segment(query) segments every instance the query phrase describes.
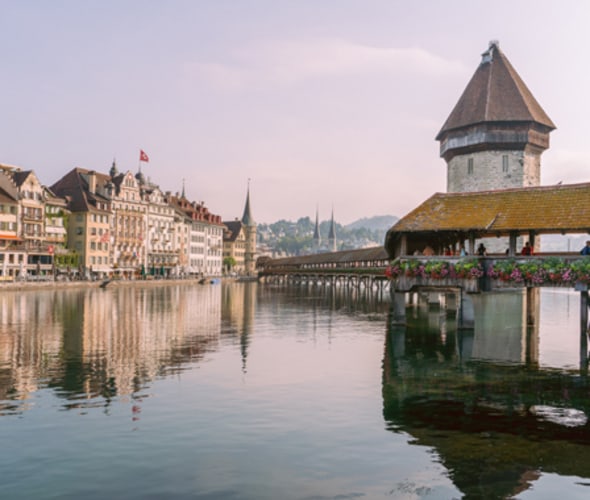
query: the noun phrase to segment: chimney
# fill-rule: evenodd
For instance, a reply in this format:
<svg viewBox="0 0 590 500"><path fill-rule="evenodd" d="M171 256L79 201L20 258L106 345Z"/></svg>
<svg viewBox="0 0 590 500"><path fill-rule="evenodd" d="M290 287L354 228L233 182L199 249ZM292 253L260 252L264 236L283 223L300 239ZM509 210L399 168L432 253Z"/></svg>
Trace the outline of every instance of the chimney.
<svg viewBox="0 0 590 500"><path fill-rule="evenodd" d="M88 191L92 194L96 194L96 187L97 183L96 172L91 170L88 174Z"/></svg>

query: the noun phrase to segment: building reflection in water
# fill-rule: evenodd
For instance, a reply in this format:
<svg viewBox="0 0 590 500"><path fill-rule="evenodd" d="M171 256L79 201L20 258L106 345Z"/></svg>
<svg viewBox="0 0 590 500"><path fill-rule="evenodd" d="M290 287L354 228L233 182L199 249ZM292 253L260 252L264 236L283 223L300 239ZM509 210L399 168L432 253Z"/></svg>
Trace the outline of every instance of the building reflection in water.
<svg viewBox="0 0 590 500"><path fill-rule="evenodd" d="M104 290L98 289L22 292L4 292L0 298L0 414L26 410L32 394L42 388L49 387L60 397L66 400L65 407L108 405L111 397L136 394L155 378L184 370L188 363L199 361L206 353L218 346L221 318L221 286L157 286L153 287L121 287Z"/></svg>
<svg viewBox="0 0 590 500"><path fill-rule="evenodd" d="M578 369L539 368L539 326L528 326L521 294L500 293L485 304L475 304L475 329L458 331L455 317L443 310L429 307L428 301L416 303L408 327L395 326L390 320L386 337L383 370L384 417L390 430L410 434L413 444L432 447L457 487L469 498L509 498L528 488L543 472L590 479L590 463L580 458L588 456L590 441L590 386L585 371Z"/></svg>

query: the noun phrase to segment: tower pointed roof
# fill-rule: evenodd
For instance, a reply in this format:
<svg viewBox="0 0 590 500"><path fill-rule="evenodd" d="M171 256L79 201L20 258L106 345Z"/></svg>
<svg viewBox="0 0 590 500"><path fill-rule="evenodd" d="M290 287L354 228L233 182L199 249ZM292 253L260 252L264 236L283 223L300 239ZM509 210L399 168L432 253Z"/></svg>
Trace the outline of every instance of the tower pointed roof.
<svg viewBox="0 0 590 500"><path fill-rule="evenodd" d="M499 41L491 41L487 50L483 53L481 62L457 103L436 137L436 140L442 140L447 132L485 122L534 122L543 126L549 131L557 128L542 108L499 47Z"/></svg>
<svg viewBox="0 0 590 500"><path fill-rule="evenodd" d="M314 232L313 239L318 245L321 241L321 237L319 223L319 211L317 207L316 208L316 214Z"/></svg>
<svg viewBox="0 0 590 500"><path fill-rule="evenodd" d="M331 240L335 240L336 236L335 224L334 217L334 212L332 208L332 212L330 225L328 238Z"/></svg>
<svg viewBox="0 0 590 500"><path fill-rule="evenodd" d="M256 224L251 214L250 202L249 187L249 180L248 183L247 194L246 201L244 211L242 218L242 223L247 226L253 226Z"/></svg>

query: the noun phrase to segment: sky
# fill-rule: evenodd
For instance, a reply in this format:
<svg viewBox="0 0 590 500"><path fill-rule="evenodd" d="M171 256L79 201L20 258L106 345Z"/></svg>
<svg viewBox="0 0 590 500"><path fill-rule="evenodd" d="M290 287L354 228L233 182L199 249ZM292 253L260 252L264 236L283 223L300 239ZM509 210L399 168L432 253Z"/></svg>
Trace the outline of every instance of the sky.
<svg viewBox="0 0 590 500"><path fill-rule="evenodd" d="M259 223L319 216L343 224L374 215L403 216L433 194L446 191L446 166L434 139L479 64L490 40L499 40L500 47L557 127L551 134L551 147L542 156L542 184L590 182L589 102L590 74L587 27L590 20L590 2L569 0L426 1L370 0L51 0L0 0L0 163L34 170L41 182L49 186L76 166L107 173L115 158L119 171L138 172L140 148L148 154L149 162L141 164L141 172L164 191L180 192L184 184L188 199L205 202L210 211L229 221L242 216L248 184L253 218Z"/></svg>

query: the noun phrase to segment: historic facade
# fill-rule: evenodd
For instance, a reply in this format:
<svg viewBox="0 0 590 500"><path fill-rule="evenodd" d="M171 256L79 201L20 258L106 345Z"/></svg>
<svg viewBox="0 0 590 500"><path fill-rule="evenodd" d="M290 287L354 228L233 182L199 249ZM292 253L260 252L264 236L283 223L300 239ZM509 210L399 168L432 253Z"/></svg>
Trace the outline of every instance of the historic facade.
<svg viewBox="0 0 590 500"><path fill-rule="evenodd" d="M241 220L227 221L223 221L227 229L223 238L223 253L226 269L229 268L235 273L250 276L254 275L255 271L257 248L257 226L251 213L249 188L248 187L244 212Z"/></svg>
<svg viewBox="0 0 590 500"><path fill-rule="evenodd" d="M440 144L440 154L447 162L447 192L465 192L536 186L540 185L541 154L549 147L549 135L555 126L500 49L498 41L492 41L484 53L480 64L457 103L436 137Z"/></svg>

